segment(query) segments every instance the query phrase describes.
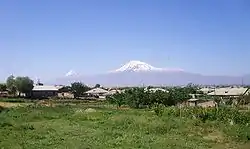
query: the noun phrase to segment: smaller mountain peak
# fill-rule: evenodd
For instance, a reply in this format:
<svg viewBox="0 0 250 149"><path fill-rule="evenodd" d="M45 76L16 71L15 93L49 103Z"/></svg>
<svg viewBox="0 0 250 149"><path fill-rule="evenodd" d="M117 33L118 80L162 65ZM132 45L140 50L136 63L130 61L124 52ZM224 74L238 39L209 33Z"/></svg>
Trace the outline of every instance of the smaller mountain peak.
<svg viewBox="0 0 250 149"><path fill-rule="evenodd" d="M75 71L71 70L65 74L66 77L73 76L75 76L77 73Z"/></svg>

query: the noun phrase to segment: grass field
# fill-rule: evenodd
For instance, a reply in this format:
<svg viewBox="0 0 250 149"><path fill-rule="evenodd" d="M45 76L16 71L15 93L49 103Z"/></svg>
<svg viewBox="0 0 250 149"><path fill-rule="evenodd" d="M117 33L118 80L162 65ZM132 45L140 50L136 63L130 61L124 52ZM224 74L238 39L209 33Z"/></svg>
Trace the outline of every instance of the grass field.
<svg viewBox="0 0 250 149"><path fill-rule="evenodd" d="M0 148L3 149L53 149L57 148L84 149L117 149L121 148L124 149L141 148L145 149L149 148L156 149L160 148L169 149L207 149L211 148L216 149L249 149L250 143L247 139L238 138L238 133L243 133L239 126L209 121L204 123L191 119L164 115L161 117L156 116L155 113L149 110L123 109L118 110L114 108L110 108L106 106L93 106L93 104L75 104L59 105L51 107L35 105L31 105L16 107L15 106L0 113ZM92 108L96 110L87 112L84 110L88 108Z"/></svg>

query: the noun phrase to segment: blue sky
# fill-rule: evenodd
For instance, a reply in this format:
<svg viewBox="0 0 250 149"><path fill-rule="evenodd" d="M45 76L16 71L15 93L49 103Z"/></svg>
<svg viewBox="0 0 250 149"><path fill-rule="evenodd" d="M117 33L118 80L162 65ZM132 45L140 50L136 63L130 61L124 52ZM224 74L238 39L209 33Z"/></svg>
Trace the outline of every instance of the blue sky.
<svg viewBox="0 0 250 149"><path fill-rule="evenodd" d="M211 75L241 75L250 73L249 65L250 51L250 2L246 0L194 0L190 1L182 0L76 0L69 1L63 0L22 0L1 0L0 5L0 50L1 54L0 63L1 63L0 80L5 80L9 74L22 75L27 75L31 77L38 77L43 80L60 77L72 69L81 74L96 74L115 69L119 67L130 60L138 60L146 62L157 67L176 67L181 68L187 71Z"/></svg>

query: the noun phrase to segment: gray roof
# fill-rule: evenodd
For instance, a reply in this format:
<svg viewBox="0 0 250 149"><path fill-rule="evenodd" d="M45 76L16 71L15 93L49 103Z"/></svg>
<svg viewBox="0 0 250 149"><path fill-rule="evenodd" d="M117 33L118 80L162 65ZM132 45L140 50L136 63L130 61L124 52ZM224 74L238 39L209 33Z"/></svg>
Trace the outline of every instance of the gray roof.
<svg viewBox="0 0 250 149"><path fill-rule="evenodd" d="M187 101L191 102L200 101L202 99L191 98L193 99L190 99Z"/></svg>
<svg viewBox="0 0 250 149"><path fill-rule="evenodd" d="M60 85L56 85L58 86L55 86L58 90L63 88L65 86Z"/></svg>
<svg viewBox="0 0 250 149"><path fill-rule="evenodd" d="M150 89L146 88L143 90L148 91L153 92L153 93L157 91L168 92L167 90L160 88L152 88Z"/></svg>
<svg viewBox="0 0 250 149"><path fill-rule="evenodd" d="M31 90L34 91L58 91L58 88L54 86L33 86L35 87Z"/></svg>
<svg viewBox="0 0 250 149"><path fill-rule="evenodd" d="M108 91L101 88L95 88L91 90L90 90L84 93L91 94L99 94L108 93Z"/></svg>
<svg viewBox="0 0 250 149"><path fill-rule="evenodd" d="M238 88L219 88L213 89L215 90L207 95L212 95L227 96L236 96L243 95L247 93L249 89L247 88L240 87Z"/></svg>
<svg viewBox="0 0 250 149"><path fill-rule="evenodd" d="M208 92L215 90L211 88L201 88L200 91L202 91L204 93L210 93Z"/></svg>
<svg viewBox="0 0 250 149"><path fill-rule="evenodd" d="M121 90L112 90L108 91L108 92L103 95L106 96L112 95L117 93L121 93Z"/></svg>

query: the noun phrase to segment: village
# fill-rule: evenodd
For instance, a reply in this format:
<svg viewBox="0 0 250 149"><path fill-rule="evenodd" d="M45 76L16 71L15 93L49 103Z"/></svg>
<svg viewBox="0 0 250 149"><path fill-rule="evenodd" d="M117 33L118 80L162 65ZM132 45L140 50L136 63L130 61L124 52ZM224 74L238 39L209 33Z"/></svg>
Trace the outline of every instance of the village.
<svg viewBox="0 0 250 149"><path fill-rule="evenodd" d="M93 87L89 87L80 82L75 82L70 85L72 86L54 85L44 85L39 81L35 84L34 84L31 91L27 93L22 93L16 92L14 98L27 98L43 100L50 99L63 99L94 100L106 100L106 98L111 96L115 94L124 93L125 91L137 87L119 87L109 88L103 87L99 84L97 84ZM187 99L176 99L174 100L180 100L184 102L177 104L183 106L193 106L210 107L214 107L220 103L216 102L219 100L221 104L228 104L228 103L236 105L241 102L245 99L250 95L250 90L248 87L240 86L233 86L221 87L219 86L215 87L211 86L209 87L207 86L202 88L191 84L183 87L154 87L150 86L146 87L138 87L144 89L144 92L151 92L149 93L162 92L168 94L170 89L175 88L184 88L188 86L189 88L193 88L193 92L188 92L189 97L184 97ZM13 92L12 94L9 92L7 87L2 87L0 94L1 97L13 97Z"/></svg>

